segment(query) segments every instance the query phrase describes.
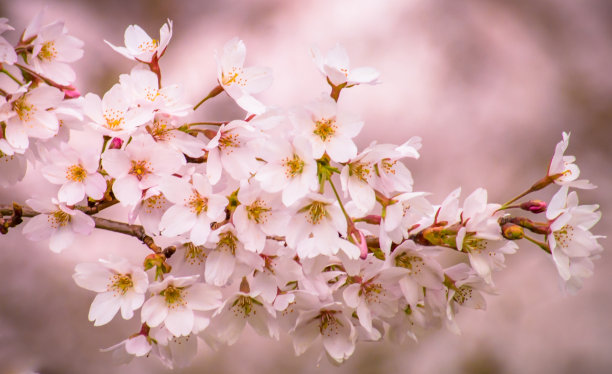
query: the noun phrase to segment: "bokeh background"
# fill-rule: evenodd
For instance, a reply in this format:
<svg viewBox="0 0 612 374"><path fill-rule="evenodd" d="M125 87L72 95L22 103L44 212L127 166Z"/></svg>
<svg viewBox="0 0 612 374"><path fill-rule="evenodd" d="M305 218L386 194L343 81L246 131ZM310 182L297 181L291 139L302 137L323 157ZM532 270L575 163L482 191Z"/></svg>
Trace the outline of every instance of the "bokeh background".
<svg viewBox="0 0 612 374"><path fill-rule="evenodd" d="M433 192L432 201L439 202L454 188L462 185L464 197L480 185L488 189L490 200L503 202L542 177L562 131L572 131L569 154L576 155L584 177L600 186L597 190L579 192L582 203L599 203L604 216L594 233L611 236L612 166L612 2L605 0L481 0L459 1L425 0L327 0L298 1L278 0L146 0L64 1L0 0L0 16L5 16L20 33L35 13L47 4L47 20L63 19L71 33L85 42L85 57L75 64L80 92L105 93L133 64L110 49L103 40L122 46L124 29L130 24L138 24L155 37L166 18L174 20L174 37L162 61L163 82L182 84L194 104L216 84L214 53L229 39L238 35L248 45L247 64L271 66L276 74L273 87L257 97L270 106L292 107L326 94L328 89L310 59L309 50L314 45L325 52L339 41L349 52L353 66L373 66L380 69L383 85L352 88L342 93L341 103L362 116L367 124L357 140L361 148L373 140L398 143L416 134L423 138L422 159L407 161L415 179L415 189ZM612 373L612 257L607 250L596 264L595 274L576 296L567 296L560 290L554 265L542 251L526 243L518 254L508 258L507 269L494 276L500 295L488 297L488 311L463 310L458 317L463 333L460 337L443 330L432 332L417 344L361 343L350 361L336 368L324 359L317 365L317 349L295 358L289 339L271 342L248 331L236 345L214 352L204 346L192 367L175 373L574 373ZM134 239L100 231L58 256L50 252L44 243L28 243L16 228L0 239L0 373L164 373L168 371L152 357L115 368L108 355L97 351L126 338L126 333L137 329L138 321L116 321L98 329L86 320L93 294L77 287L70 278L75 264L110 252L126 254L138 261L147 251ZM217 97L197 113L197 120L223 120L238 118L244 114L226 96ZM44 189L36 175L29 175L24 183L0 193L0 204L25 200L29 193ZM536 196L547 200L553 190ZM610 239L600 241L607 248Z"/></svg>

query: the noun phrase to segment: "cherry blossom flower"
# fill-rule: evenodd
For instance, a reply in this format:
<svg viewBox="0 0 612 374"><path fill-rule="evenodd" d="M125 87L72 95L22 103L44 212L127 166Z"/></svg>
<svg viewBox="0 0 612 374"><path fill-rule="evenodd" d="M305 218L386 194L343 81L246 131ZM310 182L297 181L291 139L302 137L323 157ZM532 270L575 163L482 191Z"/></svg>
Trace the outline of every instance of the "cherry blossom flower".
<svg viewBox="0 0 612 374"><path fill-rule="evenodd" d="M158 78L156 74L150 71L137 66L133 68L129 75L125 74L120 75L119 80L122 87L127 96L131 97L135 106L148 108L152 111L157 111L178 116L183 116L189 113L191 105L181 102L181 91L178 85L172 85L161 88L158 87Z"/></svg>
<svg viewBox="0 0 612 374"><path fill-rule="evenodd" d="M578 198L575 190L568 194L568 186L564 186L553 196L546 213L547 218L551 220L550 227L551 234L548 235L548 243L551 250L552 256L560 276L565 284L565 288L569 293L574 293L581 288L584 278L590 277L593 272L593 265L592 261L604 249L596 240L602 236L593 235L589 230L601 219L601 212L597 211L599 205L578 205Z"/></svg>
<svg viewBox="0 0 612 374"><path fill-rule="evenodd" d="M13 47L4 37L0 36L0 63L10 65L14 64L17 60L17 56L15 51ZM8 24L8 19L1 16L0 21L0 35L8 30L13 30L15 29Z"/></svg>
<svg viewBox="0 0 612 374"><path fill-rule="evenodd" d="M172 116L157 113L154 118L153 122L145 125L146 133L152 136L156 142L172 148L190 157L197 158L203 156L207 140L204 140L204 136L200 134L196 137L190 135L180 130L178 125Z"/></svg>
<svg viewBox="0 0 612 374"><path fill-rule="evenodd" d="M263 67L243 67L246 54L246 48L242 40L234 38L224 45L223 52L219 58L217 55L217 70L218 80L220 84L230 97L235 100L238 105L248 112L255 114L260 114L266 111L266 107L252 96L252 94L258 93L268 88L272 82L272 78L271 69Z"/></svg>
<svg viewBox="0 0 612 374"><path fill-rule="evenodd" d="M33 23L29 28L28 33L36 33L35 38L31 41L33 48L31 57L27 57L27 62L33 66L34 71L51 80L60 85L68 86L75 81L76 75L68 63L74 62L80 59L83 55L83 42L75 37L68 35L63 22L55 22L37 29ZM34 23L40 21L35 18ZM38 14L42 16L42 12Z"/></svg>
<svg viewBox="0 0 612 374"><path fill-rule="evenodd" d="M81 154L65 144L60 151L53 151L49 153L49 162L42 170L43 176L52 183L61 185L58 195L59 201L67 203L69 205L74 205L83 199L86 195L95 200L100 200L103 196L107 186L105 179L98 171L99 161L99 157L96 153L86 152Z"/></svg>
<svg viewBox="0 0 612 374"><path fill-rule="evenodd" d="M352 140L360 131L363 125L363 122L352 116L338 109L335 101L329 97L325 97L307 106L303 110L295 112L292 118L295 129L302 134L311 142L313 157L318 159L326 152L332 160L338 162L345 162L356 156L357 152L356 146Z"/></svg>
<svg viewBox="0 0 612 374"><path fill-rule="evenodd" d="M239 278L251 272L253 268L259 267L263 264L263 260L253 252L245 250L244 245L238 238L238 233L233 224L229 223L211 232L206 247L211 249L206 258L204 273L206 282L216 286L225 286L233 279ZM242 264L245 269L240 270Z"/></svg>
<svg viewBox="0 0 612 374"><path fill-rule="evenodd" d="M396 248L386 260L386 266L405 269L398 283L406 301L412 308L416 308L419 303L423 301L424 297L424 289L440 290L443 286L443 271L439 263L433 259L431 252L424 250L411 241L406 241Z"/></svg>
<svg viewBox="0 0 612 374"><path fill-rule="evenodd" d="M132 99L119 84L115 84L110 90L105 93L102 99L95 94L91 93L86 94L84 98L83 112L91 119L90 125L96 130L100 132L104 135L115 137L129 135L135 131L138 127L153 119L154 113L150 108L136 107L132 107Z"/></svg>
<svg viewBox="0 0 612 374"><path fill-rule="evenodd" d="M216 311L213 317L211 327L207 332L214 335L214 339L229 345L234 344L239 338L247 323L260 335L278 339L278 333L275 318L276 312L272 306L263 300L260 296L249 293L239 292L228 297L221 307Z"/></svg>
<svg viewBox="0 0 612 374"><path fill-rule="evenodd" d="M22 180L26 174L27 166L27 160L25 155L15 153L15 151L8 143L5 139L0 139L0 187L9 187Z"/></svg>
<svg viewBox="0 0 612 374"><path fill-rule="evenodd" d="M435 212L433 206L425 197L429 193L421 192L406 192L395 196L391 199L391 203L385 207L385 214L381 217L381 221L379 235L379 240L381 248L385 253L389 253L392 243L399 243L404 239L408 238L411 233L418 230L424 226L423 223L433 216Z"/></svg>
<svg viewBox="0 0 612 374"><path fill-rule="evenodd" d="M267 235L283 235L288 221L289 217L282 207L277 195L274 195L261 190L257 184L258 183L246 184L241 185L240 189L237 196L240 204L234 212L232 220L237 230L238 236L244 244L246 249L260 253L264 248Z"/></svg>
<svg viewBox="0 0 612 374"><path fill-rule="evenodd" d="M349 86L359 84L375 84L379 83L378 79L380 74L376 69L370 67L350 68L350 63L348 55L345 49L338 43L334 48L329 51L325 57L322 56L318 49L314 48L311 49L312 56L316 65L323 75L327 77L335 86L345 83Z"/></svg>
<svg viewBox="0 0 612 374"><path fill-rule="evenodd" d="M190 241L197 245L204 244L208 238L211 231L210 223L222 221L225 217L225 208L228 202L224 196L213 194L212 187L205 176L195 173L192 177L192 185L187 180L174 177L170 177L164 180L161 187L164 194L169 201L174 204L163 215L160 222L160 228L162 235L170 237L190 232Z"/></svg>
<svg viewBox="0 0 612 374"><path fill-rule="evenodd" d="M299 258L310 258L320 255L336 255L340 249L350 258L354 259L360 256L360 249L348 241L338 236L338 232L345 235L347 228L346 220L337 203L318 194L310 193L292 209L291 219L286 229L286 239L288 246L296 248Z"/></svg>
<svg viewBox="0 0 612 374"><path fill-rule="evenodd" d="M389 318L396 314L398 307L399 292L395 292L394 288L398 289L397 282L403 277L404 272L392 267L384 267L384 262L371 257L364 261L359 261L360 270L355 274L349 274L347 281L348 286L342 292L343 299L347 307L354 309L359 320L359 324L369 333L372 333L373 327L373 319L384 318Z"/></svg>
<svg viewBox="0 0 612 374"><path fill-rule="evenodd" d="M207 174L212 184L215 184L220 180L223 169L234 179L238 181L249 178L251 173L255 172L260 164L256 159L256 151L251 143L258 138L258 134L254 128L244 121L238 120L234 120L227 124L221 126L213 139L212 138L206 147L208 151L207 168Z"/></svg>
<svg viewBox="0 0 612 374"><path fill-rule="evenodd" d="M482 310L486 309L486 301L482 293L493 293L493 288L487 284L465 263L459 263L444 270L445 276L451 283L446 296L447 303L446 312L446 323L450 331L459 335L460 331L454 319L459 307L460 306Z"/></svg>
<svg viewBox="0 0 612 374"><path fill-rule="evenodd" d="M198 276L176 277L169 275L162 281L151 284L149 290L154 295L146 301L142 308L142 322L147 324L151 327L156 327L163 323L166 328L175 336L188 336L196 326L194 312L199 311L207 311L217 309L221 303L221 292L212 286L202 283L197 283Z"/></svg>
<svg viewBox="0 0 612 374"><path fill-rule="evenodd" d="M389 144L372 144L346 164L341 171L341 183L346 196L350 195L353 202L364 214L370 211L374 207L376 200L375 189L379 187L382 193L389 193L396 191L411 192L413 180L410 173L402 163L396 163L400 158L407 157L419 158L418 150L420 146L420 138L415 137L400 146Z"/></svg>
<svg viewBox="0 0 612 374"><path fill-rule="evenodd" d="M325 351L330 358L337 363L341 363L352 355L354 351L357 334L356 330L350 318L344 311L341 303L330 303L313 310L308 310L302 311L296 321L295 327L290 331L296 355L300 355L313 344L318 337L322 337L321 338Z"/></svg>
<svg viewBox="0 0 612 374"><path fill-rule="evenodd" d="M159 59L164 53L172 36L172 21L168 19L168 22L163 24L160 30L160 36L159 40L152 39L139 25L131 25L127 27L124 36L125 47L118 47L105 40L106 43L117 52L129 59L146 63L150 63L155 59Z"/></svg>
<svg viewBox="0 0 612 374"><path fill-rule="evenodd" d="M150 135L140 135L134 137L125 150L115 149L108 149L102 156L102 165L111 177L115 178L113 185L113 191L118 200L124 205L134 205L142 199L142 191L158 185L164 177L169 176L180 168L185 162L184 156L174 150L157 144Z"/></svg>
<svg viewBox="0 0 612 374"><path fill-rule="evenodd" d="M94 322L95 326L103 325L111 321L120 309L123 319L132 319L134 311L142 306L149 283L147 275L140 266L134 266L125 259L118 259L101 260L97 263L81 263L76 266L73 278L79 286L98 293L91 306L89 314L89 320Z"/></svg>
<svg viewBox="0 0 612 374"><path fill-rule="evenodd" d="M564 154L569 144L570 133L562 132L563 139L556 145L555 152L549 166L547 176L554 178L554 183L565 187L565 185L576 188L589 189L597 188L587 180L577 180L580 174L580 170L575 163L575 156L565 156Z"/></svg>
<svg viewBox="0 0 612 374"><path fill-rule="evenodd" d="M134 206L129 215L129 219L131 223L135 221L137 217L147 233L155 235L159 234L159 225L162 217L165 212L172 204L163 194L158 187L153 187L146 190L146 191L140 202Z"/></svg>
<svg viewBox="0 0 612 374"><path fill-rule="evenodd" d="M34 210L40 213L36 216L31 218L25 225L23 229L23 233L29 240L36 241L50 239L49 246L52 251L58 253L62 251L71 245L74 239L74 234L88 235L93 231L95 224L93 219L81 211L68 208L65 204L59 202L54 198L50 200L34 199L26 199L26 203Z"/></svg>
<svg viewBox="0 0 612 374"><path fill-rule="evenodd" d="M492 270L498 270L504 266L504 254L514 254L518 247L517 243L503 239L498 221L502 214L499 204L487 204L487 191L479 188L464 200L462 216L465 223L459 230L456 237L456 244L458 250L467 252L472 268L489 284L493 284L491 274Z"/></svg>
<svg viewBox="0 0 612 374"><path fill-rule="evenodd" d="M185 336L175 336L166 328L160 328L153 333L153 337L157 343L156 345L157 351L155 354L168 369L180 368L188 366L192 362L196 355L198 350L198 340L196 335L192 334Z"/></svg>
<svg viewBox="0 0 612 374"><path fill-rule="evenodd" d="M153 345L150 339L142 334L137 335L124 340L110 347L100 350L103 352L113 352L113 361L119 364L125 364L130 362L133 357L142 357L147 355L153 350Z"/></svg>
<svg viewBox="0 0 612 374"><path fill-rule="evenodd" d="M401 192L412 192L413 179L410 172L403 163L398 160L405 158L412 158L417 159L421 156L418 151L421 147L421 138L415 136L399 146L388 144L380 144L373 147L379 158L374 166L376 171L374 181L374 187L385 194L390 194L396 191Z"/></svg>
<svg viewBox="0 0 612 374"><path fill-rule="evenodd" d="M16 149L25 150L29 144L29 137L44 139L52 138L58 132L59 126L59 122L56 115L51 109L58 106L65 95L55 87L41 85L26 92L24 87L12 94L10 101L5 103L0 110L0 118L6 121L5 135L6 139L10 146Z"/></svg>
<svg viewBox="0 0 612 374"><path fill-rule="evenodd" d="M268 162L257 171L255 178L260 184L262 189L271 193L276 193L282 190L282 201L285 206L289 206L310 192L318 189L317 170L317 165L312 156L311 146L305 138L296 137L292 143L280 141L269 145L263 153L262 158Z"/></svg>

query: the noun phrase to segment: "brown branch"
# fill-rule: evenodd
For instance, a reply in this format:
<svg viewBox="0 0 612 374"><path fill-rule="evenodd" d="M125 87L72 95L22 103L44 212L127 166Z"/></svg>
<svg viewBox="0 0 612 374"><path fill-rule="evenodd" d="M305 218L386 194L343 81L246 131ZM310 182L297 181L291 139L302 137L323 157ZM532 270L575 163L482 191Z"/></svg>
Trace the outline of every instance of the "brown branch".
<svg viewBox="0 0 612 374"><path fill-rule="evenodd" d="M92 217L95 223L95 227L97 228L132 236L138 239L155 253L164 253L163 249L155 244L154 239L146 234L143 226L125 223L111 220L99 217ZM22 207L14 202L13 207L4 206L0 206L0 227L8 230L8 227L13 227L22 222L20 217L33 217L42 214L27 207ZM87 207L79 207L79 210L87 212ZM168 253L173 252L170 248L166 248ZM3 218L10 216L7 220ZM108 204L113 205L110 201Z"/></svg>

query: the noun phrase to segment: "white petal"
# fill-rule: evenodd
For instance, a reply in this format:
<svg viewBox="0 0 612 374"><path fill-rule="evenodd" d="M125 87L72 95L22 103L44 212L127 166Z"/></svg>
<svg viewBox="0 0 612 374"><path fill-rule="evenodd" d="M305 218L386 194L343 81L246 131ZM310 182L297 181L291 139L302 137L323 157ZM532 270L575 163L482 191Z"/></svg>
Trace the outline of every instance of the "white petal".
<svg viewBox="0 0 612 374"><path fill-rule="evenodd" d="M154 296L146 301L142 308L141 315L142 323L146 322L150 327L155 327L162 323L166 318L168 314L168 308L164 298L161 296Z"/></svg>
<svg viewBox="0 0 612 374"><path fill-rule="evenodd" d="M185 307L180 307L175 309L170 309L167 316L165 320L165 327L175 336L186 336L190 334L193 328L194 324L194 316L193 311Z"/></svg>
<svg viewBox="0 0 612 374"><path fill-rule="evenodd" d="M113 292L105 292L97 295L92 304L90 308L89 315L89 320L94 322L94 326L100 326L105 324L111 321L116 314L119 309L121 300L115 296Z"/></svg>

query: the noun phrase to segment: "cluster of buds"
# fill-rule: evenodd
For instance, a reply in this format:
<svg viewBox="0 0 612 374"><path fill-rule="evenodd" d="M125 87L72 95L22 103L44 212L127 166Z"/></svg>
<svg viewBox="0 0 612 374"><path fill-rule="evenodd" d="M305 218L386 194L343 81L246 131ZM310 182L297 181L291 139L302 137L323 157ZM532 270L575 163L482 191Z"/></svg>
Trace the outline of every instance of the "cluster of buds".
<svg viewBox="0 0 612 374"><path fill-rule="evenodd" d="M1 73L11 78L0 82L0 185L8 189L23 178L28 167L40 172L49 183L49 196L27 199L28 207L14 206L1 207L2 234L23 222L23 235L32 240L49 240L49 248L57 253L70 246L75 235L88 235L96 228L136 237L153 252L139 263L113 257L77 265L73 277L77 285L96 293L88 317L97 326L112 322L119 311L123 319L137 319L133 333L110 349L119 360L154 354L168 367L187 365L200 345L234 344L248 323L260 336L278 339L281 333L290 335L297 355L314 345L334 363L350 358L358 341L417 339L423 331L443 325L458 333L455 315L462 308L485 309L485 295L495 292L493 273L505 267L505 256L516 252L522 239L533 243L548 253L568 291L575 292L592 273L593 262L602 248L590 230L600 218L597 205L580 206L574 188L594 188L588 181L580 180L574 156L564 156L570 136L564 132L545 177L506 204L489 203L486 189L479 188L460 201L460 188L453 191L439 205L429 201L427 193L413 190L413 178L403 160L419 158L420 138L414 137L399 145L374 143L360 151L354 141L365 122L344 108L339 98L343 89L379 83L379 72L369 67L351 68L346 51L339 45L325 55L313 50L313 60L330 86L331 94L290 110L273 109L253 97L272 83L270 68L245 66L246 46L239 38L230 40L217 56L217 84L195 107L185 102L179 85L162 85L160 62L172 37L172 22L162 25L158 42L135 24L125 30L125 47L108 45L137 64L101 97L91 92L81 98L73 85L75 74L67 63L82 57L81 41L68 35L61 21L43 27L40 13L25 30L16 47L0 37ZM243 118L217 122L187 120L203 103L225 92L246 112ZM561 186L550 202L519 199L550 185ZM117 203L123 208L124 222L103 219L96 214ZM515 209L546 216L540 222L507 213ZM70 136L80 131L91 140L87 147L76 147ZM0 31L12 30L5 19L0 19ZM162 250L157 240L172 243Z"/></svg>

